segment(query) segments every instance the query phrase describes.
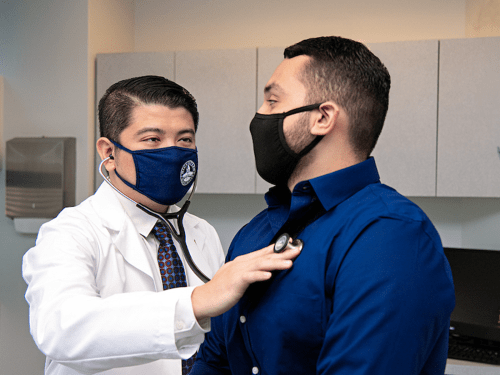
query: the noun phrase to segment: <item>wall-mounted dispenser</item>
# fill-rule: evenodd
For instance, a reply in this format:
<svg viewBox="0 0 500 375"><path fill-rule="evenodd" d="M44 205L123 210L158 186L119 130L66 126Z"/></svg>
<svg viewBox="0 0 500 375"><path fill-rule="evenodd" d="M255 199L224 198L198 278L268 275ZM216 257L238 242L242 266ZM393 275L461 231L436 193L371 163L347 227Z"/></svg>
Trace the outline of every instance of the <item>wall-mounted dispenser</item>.
<svg viewBox="0 0 500 375"><path fill-rule="evenodd" d="M6 142L6 215L14 220L15 230L22 233L37 233L41 224L57 216L64 207L75 205L76 138L51 137L31 138L14 138Z"/></svg>

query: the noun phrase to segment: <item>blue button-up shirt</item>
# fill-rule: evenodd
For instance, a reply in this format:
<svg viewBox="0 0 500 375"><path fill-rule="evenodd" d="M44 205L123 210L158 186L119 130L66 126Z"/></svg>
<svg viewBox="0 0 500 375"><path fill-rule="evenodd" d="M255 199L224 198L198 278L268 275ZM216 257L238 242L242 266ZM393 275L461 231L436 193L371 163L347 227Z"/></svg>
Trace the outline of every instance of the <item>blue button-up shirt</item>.
<svg viewBox="0 0 500 375"><path fill-rule="evenodd" d="M273 187L265 196L269 207L259 214L236 235L228 252L228 260L265 247L286 222L301 216L306 208L317 199L326 212L303 230L297 237L304 241L304 248L291 269L276 273L271 281L252 286L239 303L223 315L212 320L212 330L202 345L192 374L329 374L342 375L443 374L446 362L450 314L454 307L454 291L451 274L437 231L422 210L391 188L380 183L374 159L371 158L354 166L297 184L291 194L286 188Z"/></svg>

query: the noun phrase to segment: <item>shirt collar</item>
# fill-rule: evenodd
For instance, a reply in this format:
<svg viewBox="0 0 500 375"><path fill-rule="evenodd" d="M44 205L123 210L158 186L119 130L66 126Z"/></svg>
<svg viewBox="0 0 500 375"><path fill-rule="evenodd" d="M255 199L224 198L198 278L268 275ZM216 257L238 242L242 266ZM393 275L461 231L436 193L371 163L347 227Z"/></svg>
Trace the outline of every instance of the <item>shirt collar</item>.
<svg viewBox="0 0 500 375"><path fill-rule="evenodd" d="M309 182L321 203L327 211L333 208L370 184L380 182L380 179L374 158L371 157L362 162L341 170L309 180Z"/></svg>
<svg viewBox="0 0 500 375"><path fill-rule="evenodd" d="M292 195L286 186L278 186L271 188L265 197L269 207L274 207L282 205L289 206L291 201L291 197L310 191L316 195L325 209L327 211L344 201L365 187L370 184L379 182L380 179L374 158L370 156L367 160L344 169L339 170L331 173L298 183L294 188Z"/></svg>
<svg viewBox="0 0 500 375"><path fill-rule="evenodd" d="M136 204L120 194L114 191L120 202L125 211L132 221L137 230L143 237L147 237L150 233L156 223L157 219L154 217L148 214L136 206Z"/></svg>

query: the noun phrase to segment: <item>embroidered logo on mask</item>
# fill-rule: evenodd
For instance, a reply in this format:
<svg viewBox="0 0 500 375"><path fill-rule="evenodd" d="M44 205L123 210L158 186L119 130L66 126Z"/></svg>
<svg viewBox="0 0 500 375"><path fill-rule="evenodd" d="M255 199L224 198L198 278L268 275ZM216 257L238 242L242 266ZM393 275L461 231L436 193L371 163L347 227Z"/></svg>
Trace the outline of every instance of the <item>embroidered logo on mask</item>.
<svg viewBox="0 0 500 375"><path fill-rule="evenodd" d="M183 186L187 185L192 181L196 174L196 166L194 162L190 160L189 160L182 166L180 174L180 181Z"/></svg>

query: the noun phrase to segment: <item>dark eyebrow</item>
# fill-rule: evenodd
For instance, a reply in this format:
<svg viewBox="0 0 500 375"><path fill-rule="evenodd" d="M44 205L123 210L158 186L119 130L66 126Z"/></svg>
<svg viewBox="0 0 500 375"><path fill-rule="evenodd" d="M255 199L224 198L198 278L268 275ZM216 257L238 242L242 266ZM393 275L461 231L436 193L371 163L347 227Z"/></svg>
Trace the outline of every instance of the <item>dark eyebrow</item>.
<svg viewBox="0 0 500 375"><path fill-rule="evenodd" d="M283 90L280 85L276 83L272 83L268 85L264 88L264 93L268 93L272 90L274 90L278 92L283 92Z"/></svg>
<svg viewBox="0 0 500 375"><path fill-rule="evenodd" d="M148 128L143 128L139 130L136 134L136 135L140 135L148 132L152 132L157 133L163 135L165 134L165 131L163 129L152 127L146 127Z"/></svg>
<svg viewBox="0 0 500 375"><path fill-rule="evenodd" d="M193 136L195 135L195 131L194 130L189 128L190 129L185 129L178 132L178 135L189 134L193 135Z"/></svg>

